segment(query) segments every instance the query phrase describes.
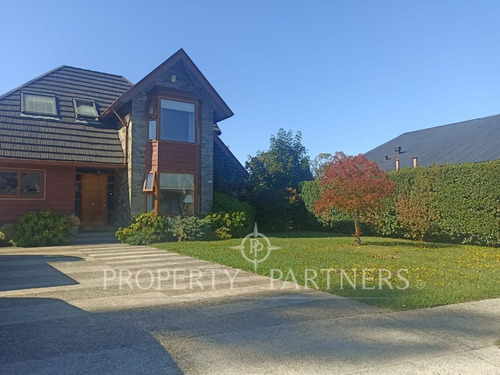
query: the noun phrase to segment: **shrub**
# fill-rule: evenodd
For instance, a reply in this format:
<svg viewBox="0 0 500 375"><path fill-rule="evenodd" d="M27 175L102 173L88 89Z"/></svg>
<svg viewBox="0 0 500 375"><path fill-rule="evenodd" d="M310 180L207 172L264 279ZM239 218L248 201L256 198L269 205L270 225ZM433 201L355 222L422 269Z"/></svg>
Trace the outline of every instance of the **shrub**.
<svg viewBox="0 0 500 375"><path fill-rule="evenodd" d="M19 218L15 224L12 237L12 243L16 246L26 247L56 245L62 244L68 241L72 233L72 229L69 220L67 216L59 213L54 213L49 210L43 210L38 212L32 211L27 213Z"/></svg>
<svg viewBox="0 0 500 375"><path fill-rule="evenodd" d="M235 237L240 237L247 234L249 231L249 222L246 217L246 213L242 211L243 212L221 213L215 213L207 215L206 218L210 221L212 229L218 238L223 239L229 239Z"/></svg>
<svg viewBox="0 0 500 375"><path fill-rule="evenodd" d="M214 202L212 212L206 218L210 221L212 230L213 230L218 238L222 239L226 239L234 237L240 237L245 235L251 231L255 218L255 210L251 205L245 202L242 202L235 198L216 192L214 195Z"/></svg>
<svg viewBox="0 0 500 375"><path fill-rule="evenodd" d="M166 218L168 225L167 232L179 242L186 241L198 241L210 238L211 232L210 227L211 223L209 219L196 217L197 216L183 217L178 216L173 218Z"/></svg>
<svg viewBox="0 0 500 375"><path fill-rule="evenodd" d="M151 212L148 212L134 217L130 226L118 229L115 234L119 241L133 245L141 245L160 242L168 241L170 238L168 227L169 223L167 218L163 217Z"/></svg>
<svg viewBox="0 0 500 375"><path fill-rule="evenodd" d="M0 227L0 247L9 246L11 245L10 242L12 240L14 225L10 223L8 223L1 226Z"/></svg>
<svg viewBox="0 0 500 375"><path fill-rule="evenodd" d="M68 216L68 217L71 227L80 227L81 223L79 217L73 214L72 214Z"/></svg>
<svg viewBox="0 0 500 375"><path fill-rule="evenodd" d="M433 208L437 193L432 190L432 182L428 175L421 173L412 180L412 185L407 191L402 193L396 198L395 207L397 220L404 232L404 237L419 240L430 239L436 231L436 223L438 218Z"/></svg>
<svg viewBox="0 0 500 375"><path fill-rule="evenodd" d="M249 203L243 202L237 199L222 193L215 192L212 210L213 213L224 213L243 212L245 213L245 217L249 224L248 225L250 229L252 227L255 219L255 210Z"/></svg>

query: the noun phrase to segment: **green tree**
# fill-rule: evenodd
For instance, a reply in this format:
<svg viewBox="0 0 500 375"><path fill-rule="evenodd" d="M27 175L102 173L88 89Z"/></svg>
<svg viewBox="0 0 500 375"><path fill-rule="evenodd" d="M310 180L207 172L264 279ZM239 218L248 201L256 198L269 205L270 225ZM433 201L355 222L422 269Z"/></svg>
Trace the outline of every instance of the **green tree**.
<svg viewBox="0 0 500 375"><path fill-rule="evenodd" d="M288 230L291 224L298 228L305 219L307 212L299 193L299 186L302 181L312 180L312 176L306 149L302 144L302 134L298 131L294 136L292 131L287 131L280 129L276 135L272 135L270 141L270 147L268 151L259 151L256 156L249 158L246 167L250 175L250 186L248 200L256 208L257 214L256 218L259 224L269 230Z"/></svg>
<svg viewBox="0 0 500 375"><path fill-rule="evenodd" d="M313 176L315 180L320 180L322 177L328 164L332 161L333 155L329 153L319 153L314 159L311 163L311 168Z"/></svg>

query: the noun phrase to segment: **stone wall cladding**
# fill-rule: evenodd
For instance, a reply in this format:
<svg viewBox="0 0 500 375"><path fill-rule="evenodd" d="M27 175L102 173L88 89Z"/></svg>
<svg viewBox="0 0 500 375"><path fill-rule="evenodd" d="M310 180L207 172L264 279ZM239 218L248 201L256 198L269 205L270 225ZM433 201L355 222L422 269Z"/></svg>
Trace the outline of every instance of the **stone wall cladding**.
<svg viewBox="0 0 500 375"><path fill-rule="evenodd" d="M199 210L203 213L207 213L211 210L213 201L213 141L213 111L211 107L202 104L200 114L201 132L200 130L201 153L201 169L199 185L201 193L201 197Z"/></svg>
<svg viewBox="0 0 500 375"><path fill-rule="evenodd" d="M147 94L141 93L132 99L129 130L128 171L130 214L134 216L139 214L145 212L145 195L143 191L143 184L145 176L145 155L147 139L146 110Z"/></svg>
<svg viewBox="0 0 500 375"><path fill-rule="evenodd" d="M161 87L179 90L195 95L199 102L199 140L201 147L201 171L198 182L201 195L199 209L200 213L206 213L210 211L213 203L213 109L214 105L210 96L196 78L190 74L189 70L184 67L183 63L178 63L160 78L148 86L147 91L155 87ZM176 76L175 83L171 82L172 75ZM145 116L143 115L143 121L145 121ZM147 135L145 133L145 140Z"/></svg>

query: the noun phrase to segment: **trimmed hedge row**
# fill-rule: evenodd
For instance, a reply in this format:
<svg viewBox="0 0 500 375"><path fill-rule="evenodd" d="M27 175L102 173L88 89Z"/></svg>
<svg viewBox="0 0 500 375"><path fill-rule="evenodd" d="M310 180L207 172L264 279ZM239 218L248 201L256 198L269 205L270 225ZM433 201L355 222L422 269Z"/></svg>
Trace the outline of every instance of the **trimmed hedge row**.
<svg viewBox="0 0 500 375"><path fill-rule="evenodd" d="M404 169L397 172L390 172L388 177L396 183L393 195L384 201L384 208L380 214L371 224L378 234L419 239L500 246L500 160L476 164L470 163L466 164L426 167L411 169ZM314 204L320 195L317 181L303 182L302 194L308 210L314 213ZM326 218L317 218L325 225L334 228L346 220L335 211Z"/></svg>

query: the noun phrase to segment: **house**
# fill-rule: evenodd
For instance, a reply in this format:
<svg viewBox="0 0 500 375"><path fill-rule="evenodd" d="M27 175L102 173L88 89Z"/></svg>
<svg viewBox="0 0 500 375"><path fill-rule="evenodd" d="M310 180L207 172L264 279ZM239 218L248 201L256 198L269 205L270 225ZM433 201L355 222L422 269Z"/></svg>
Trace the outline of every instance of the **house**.
<svg viewBox="0 0 500 375"><path fill-rule="evenodd" d="M377 162L382 170L388 171L406 167L452 164L458 164L470 162L477 163L500 159L500 115L487 117L405 133L365 153L366 158Z"/></svg>
<svg viewBox="0 0 500 375"><path fill-rule="evenodd" d="M181 49L134 85L122 76L97 72L66 66L61 66L34 79L0 97L0 224L13 221L30 210L48 209L66 214L75 214L80 217L83 230L100 230L130 222L132 216L149 211L164 215L191 215L210 211L212 203L214 179L219 178L213 166L222 164L214 160L221 149L232 170L240 176L246 171L219 138L220 130L217 124L234 114L184 51Z"/></svg>

